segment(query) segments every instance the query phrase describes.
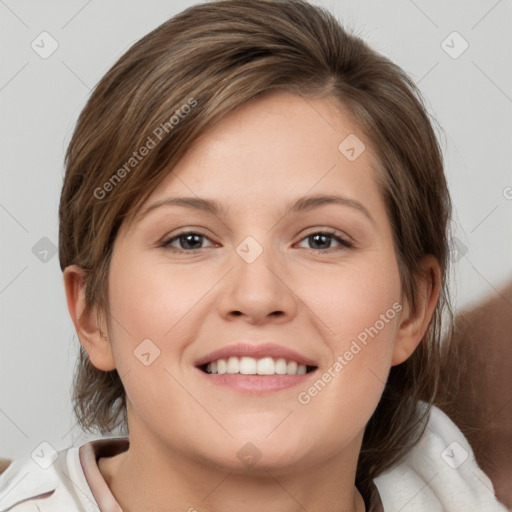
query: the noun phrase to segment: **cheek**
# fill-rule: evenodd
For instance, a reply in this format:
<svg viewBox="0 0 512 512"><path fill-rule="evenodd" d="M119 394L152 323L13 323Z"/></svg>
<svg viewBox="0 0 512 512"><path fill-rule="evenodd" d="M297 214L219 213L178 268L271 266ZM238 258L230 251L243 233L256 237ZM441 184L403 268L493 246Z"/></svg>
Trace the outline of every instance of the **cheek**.
<svg viewBox="0 0 512 512"><path fill-rule="evenodd" d="M362 262L343 272L338 270L322 282L329 283L322 287L317 286L315 295L309 295L308 307L321 313L321 325L327 325L329 330L324 329L324 342L330 353L330 359L318 370L316 379L309 386L299 390L296 398L298 403L294 411L294 420L299 424L307 424L309 431L316 432L323 441L322 446L313 447L319 457L322 449L335 447L340 450L363 432L366 425L378 404L385 386L390 367L401 307L400 300L400 282L398 273L390 265L385 272L380 266Z"/></svg>
<svg viewBox="0 0 512 512"><path fill-rule="evenodd" d="M145 379L148 387L152 385L153 379L159 380L165 368L173 373L182 360L184 352L189 344L198 338L204 316L203 306L208 300L208 292L214 288L218 281L218 275L198 266L185 268L169 265L160 255L155 258L139 257L126 249L117 253L124 256L112 259L112 270L109 277L109 295L112 317L110 325L111 337L116 365L121 376L128 374ZM148 362L152 363L146 368Z"/></svg>
<svg viewBox="0 0 512 512"><path fill-rule="evenodd" d="M194 270L194 278L190 279L190 273L163 263L127 255L126 259L130 265L120 262L111 273L109 284L112 315L131 337L138 341L145 338L153 338L161 340L165 337L180 323L215 283L214 276L201 274L201 269Z"/></svg>
<svg viewBox="0 0 512 512"><path fill-rule="evenodd" d="M314 400L327 406L336 404L340 411L349 410L357 416L359 410L362 420L366 421L377 404L384 387L391 364L394 344L400 322L401 300L401 288L399 272L394 257L384 257L385 252L360 260L345 269L337 268L316 283L315 294L309 294L308 305L312 311L317 312L323 329L330 356L319 376L320 381L314 389L304 390L302 404Z"/></svg>
<svg viewBox="0 0 512 512"><path fill-rule="evenodd" d="M330 347L339 354L344 352L351 340L359 339L363 344L370 340L375 340L374 346L392 343L395 335L401 308L401 284L396 260L391 256L385 257L384 253L379 254L375 253L366 258L362 258L345 267L334 268L319 279L318 275L310 274L303 290L309 306L329 328ZM315 293L307 293L308 288Z"/></svg>
<svg viewBox="0 0 512 512"><path fill-rule="evenodd" d="M362 347L360 356L366 359L371 353L376 364L381 360L381 356L392 351L399 318L398 314L401 309L400 298L400 288L383 275L376 275L364 282L362 277L347 280L339 298L337 315L333 316L335 335L333 345L338 354L349 350L354 341ZM357 347L352 350L357 352Z"/></svg>
<svg viewBox="0 0 512 512"><path fill-rule="evenodd" d="M125 249L117 252L124 257L113 257L109 281L109 295L112 317L109 327L116 365L129 400L141 416L156 424L165 416L170 420L172 410L188 411L189 397L180 387L173 375L180 381L181 377L177 375L175 370L188 343L196 337L196 331L201 323L196 306L209 288L213 287L216 281L212 275L205 275L193 280L182 270L172 272L169 265L139 257Z"/></svg>

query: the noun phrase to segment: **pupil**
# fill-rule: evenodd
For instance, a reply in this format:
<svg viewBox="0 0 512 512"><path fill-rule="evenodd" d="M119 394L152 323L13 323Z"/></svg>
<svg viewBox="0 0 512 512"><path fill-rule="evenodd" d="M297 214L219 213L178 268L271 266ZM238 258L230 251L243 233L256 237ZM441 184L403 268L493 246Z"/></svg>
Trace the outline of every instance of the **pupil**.
<svg viewBox="0 0 512 512"><path fill-rule="evenodd" d="M330 244L330 235L322 234L317 234L309 236L310 242L316 243L320 243L321 246L323 242L324 247L319 247L322 249L328 249Z"/></svg>
<svg viewBox="0 0 512 512"><path fill-rule="evenodd" d="M180 236L180 242L181 246L185 249L191 249L198 248L194 246L194 242L199 244L200 246L201 239L201 235L193 234L188 234Z"/></svg>

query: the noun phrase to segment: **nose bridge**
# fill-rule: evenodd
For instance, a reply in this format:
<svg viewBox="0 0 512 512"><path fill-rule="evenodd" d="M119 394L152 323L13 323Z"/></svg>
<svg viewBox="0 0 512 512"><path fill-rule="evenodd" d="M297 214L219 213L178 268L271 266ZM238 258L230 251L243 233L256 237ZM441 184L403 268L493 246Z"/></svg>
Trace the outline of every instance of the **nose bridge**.
<svg viewBox="0 0 512 512"><path fill-rule="evenodd" d="M271 292L275 287L275 275L278 259L275 254L275 250L267 243L263 247L254 237L249 236L242 242L236 248L237 257L235 259L235 272L237 275L237 283L249 286L256 291L260 289L265 292Z"/></svg>
<svg viewBox="0 0 512 512"><path fill-rule="evenodd" d="M280 276L282 267L281 260L270 243L270 237L265 238L265 246L253 236L247 236L235 249L232 260L234 267L230 275L228 288L223 296L221 308L223 314L243 314L255 321L260 321L271 314L274 318L279 312L279 316L294 316L296 307L294 295L285 283L284 276Z"/></svg>

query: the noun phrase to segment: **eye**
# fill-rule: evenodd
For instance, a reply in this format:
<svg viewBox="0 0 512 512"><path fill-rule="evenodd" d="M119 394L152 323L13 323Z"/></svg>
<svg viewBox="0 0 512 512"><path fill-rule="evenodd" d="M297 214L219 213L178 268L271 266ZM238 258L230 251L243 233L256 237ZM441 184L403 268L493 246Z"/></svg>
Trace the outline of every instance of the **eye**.
<svg viewBox="0 0 512 512"><path fill-rule="evenodd" d="M333 241L343 248L350 248L354 245L346 239L340 236L334 231L324 230L325 231L314 232L303 238L301 242L305 241L310 244L309 248L318 250L319 251L328 251L332 249L337 250L331 246ZM340 249L338 246L338 250Z"/></svg>
<svg viewBox="0 0 512 512"><path fill-rule="evenodd" d="M201 243L205 240L209 240L206 236L196 232L189 231L180 233L166 240L162 243L162 247L166 248L171 247L175 248L179 252L189 252L196 251L203 248ZM175 244L179 244L177 248Z"/></svg>
<svg viewBox="0 0 512 512"><path fill-rule="evenodd" d="M197 232L190 231L180 233L164 241L161 245L164 248L172 248L181 253L197 251L204 248L203 242L208 241L210 246L214 245L207 236ZM336 231L325 230L312 233L302 239L300 243L307 242L311 246L308 248L322 252L332 250L336 250L336 247L332 247L333 242L339 246L338 249L345 248L349 248L354 247L352 243L346 239L338 235Z"/></svg>

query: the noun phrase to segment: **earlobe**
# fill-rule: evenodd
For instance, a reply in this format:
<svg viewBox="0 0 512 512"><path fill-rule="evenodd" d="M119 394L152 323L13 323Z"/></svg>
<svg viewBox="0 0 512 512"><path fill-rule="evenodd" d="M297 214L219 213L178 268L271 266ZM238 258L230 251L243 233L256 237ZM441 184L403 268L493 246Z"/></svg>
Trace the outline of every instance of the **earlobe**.
<svg viewBox="0 0 512 512"><path fill-rule="evenodd" d="M107 326L103 315L100 315L97 306L88 307L85 300L85 281L83 269L76 265L70 265L64 269L63 276L68 309L80 342L88 354L90 360L93 365L100 370L106 371L110 371L116 368L111 344L107 334Z"/></svg>
<svg viewBox="0 0 512 512"><path fill-rule="evenodd" d="M441 287L441 272L439 264L436 258L432 255L428 255L422 260L421 265L422 270L421 275L416 277L416 285L415 306L414 311L411 304L404 304L402 315L398 332L396 337L392 360L392 366L397 365L409 358L421 341L426 332L438 301Z"/></svg>

